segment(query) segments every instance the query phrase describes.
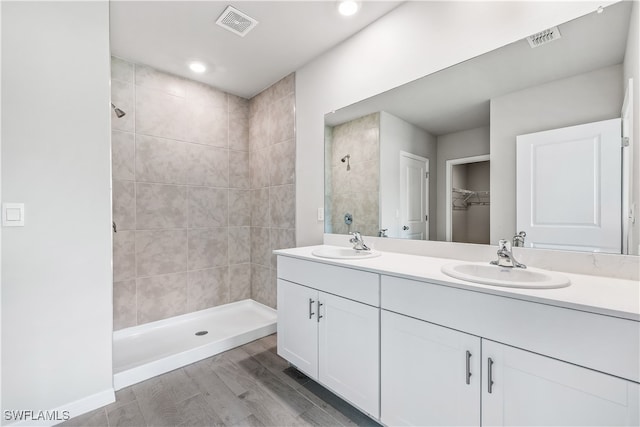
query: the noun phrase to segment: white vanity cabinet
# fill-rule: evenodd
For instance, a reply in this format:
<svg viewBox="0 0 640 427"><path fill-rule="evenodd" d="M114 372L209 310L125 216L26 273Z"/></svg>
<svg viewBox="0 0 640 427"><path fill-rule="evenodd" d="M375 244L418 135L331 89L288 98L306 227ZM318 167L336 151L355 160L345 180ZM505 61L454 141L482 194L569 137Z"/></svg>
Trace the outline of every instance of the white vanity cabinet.
<svg viewBox="0 0 640 427"><path fill-rule="evenodd" d="M518 425L541 426L639 426L640 422L638 411L640 403L639 384L561 361L487 340L482 341L483 360L482 411L482 426L509 426Z"/></svg>
<svg viewBox="0 0 640 427"><path fill-rule="evenodd" d="M278 287L277 291L278 307L278 354L309 376L375 418L379 418L379 315L379 276L375 274L292 258L278 257Z"/></svg>
<svg viewBox="0 0 640 427"><path fill-rule="evenodd" d="M381 385L381 420L388 425L604 425L639 426L640 388L638 381L638 322L555 307L382 275L381 280ZM466 384L467 367L465 356L471 352L470 384ZM526 350L493 341L523 346Z"/></svg>
<svg viewBox="0 0 640 427"><path fill-rule="evenodd" d="M463 425L468 426L477 425L480 419L481 338L419 320L383 310L381 314L381 400L381 421L387 425L426 426Z"/></svg>

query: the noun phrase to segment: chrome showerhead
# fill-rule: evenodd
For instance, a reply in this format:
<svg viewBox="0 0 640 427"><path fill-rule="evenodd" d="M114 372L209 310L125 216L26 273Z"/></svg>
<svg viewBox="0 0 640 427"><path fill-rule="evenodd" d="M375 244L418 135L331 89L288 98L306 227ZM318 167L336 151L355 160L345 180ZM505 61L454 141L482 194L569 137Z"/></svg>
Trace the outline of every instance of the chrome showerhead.
<svg viewBox="0 0 640 427"><path fill-rule="evenodd" d="M346 162L347 164L347 171L350 171L350 164L349 159L350 161L350 155L348 154L341 158L341 162Z"/></svg>
<svg viewBox="0 0 640 427"><path fill-rule="evenodd" d="M118 108L112 103L111 102L111 106L115 113L118 118L121 118L127 114L122 110Z"/></svg>

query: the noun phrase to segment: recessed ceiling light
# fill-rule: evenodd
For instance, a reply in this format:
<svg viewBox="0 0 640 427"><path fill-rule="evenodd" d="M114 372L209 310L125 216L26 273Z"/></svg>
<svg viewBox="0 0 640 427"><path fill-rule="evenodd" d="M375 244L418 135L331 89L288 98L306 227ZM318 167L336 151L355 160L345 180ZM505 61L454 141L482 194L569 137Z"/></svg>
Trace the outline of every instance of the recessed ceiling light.
<svg viewBox="0 0 640 427"><path fill-rule="evenodd" d="M359 7L358 1L350 0L339 1L338 7L339 13L343 15L344 16L349 16L353 15L358 11Z"/></svg>
<svg viewBox="0 0 640 427"><path fill-rule="evenodd" d="M189 68L194 72L199 73L203 73L205 70L206 72L206 66L203 64L199 62L192 62L189 64Z"/></svg>

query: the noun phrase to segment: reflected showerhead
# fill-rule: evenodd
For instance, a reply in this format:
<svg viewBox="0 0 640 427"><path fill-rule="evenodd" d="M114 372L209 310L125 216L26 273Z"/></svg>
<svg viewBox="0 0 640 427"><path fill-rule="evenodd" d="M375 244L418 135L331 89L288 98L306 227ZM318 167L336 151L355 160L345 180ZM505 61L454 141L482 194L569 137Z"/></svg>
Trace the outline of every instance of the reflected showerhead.
<svg viewBox="0 0 640 427"><path fill-rule="evenodd" d="M111 106L115 113L118 118L121 118L127 114L122 110L118 108L112 103L111 102Z"/></svg>
<svg viewBox="0 0 640 427"><path fill-rule="evenodd" d="M350 155L348 154L341 159L341 162L346 162L347 164L347 171L350 171L350 164L349 159L350 161Z"/></svg>

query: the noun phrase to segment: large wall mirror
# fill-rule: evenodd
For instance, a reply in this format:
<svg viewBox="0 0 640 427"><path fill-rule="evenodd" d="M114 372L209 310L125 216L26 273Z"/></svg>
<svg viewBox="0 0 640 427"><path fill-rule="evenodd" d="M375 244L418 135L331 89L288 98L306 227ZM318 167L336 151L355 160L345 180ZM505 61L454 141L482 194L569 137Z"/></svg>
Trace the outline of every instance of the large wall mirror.
<svg viewBox="0 0 640 427"><path fill-rule="evenodd" d="M495 244L499 238L512 239L519 231L528 230L524 246L557 249L627 253L624 242L626 223L622 214L628 199L629 174L625 175L624 164L637 168L620 147L620 133L615 154L606 154L601 132L584 135L582 126L603 123L606 128L620 122L629 79L624 78L625 61L637 61L637 42L628 39L632 2L621 2L559 26L325 115L325 233L343 234L359 230L362 235L489 244ZM615 244L574 241L572 235L584 236L588 228L596 228ZM546 237L535 238L539 228L546 228L547 235L557 235L559 244ZM627 54L627 43L635 43L631 55ZM615 226L601 226L611 216ZM562 133L549 136L544 132L553 130ZM536 139L539 132L550 140ZM613 163L615 171L603 170ZM615 174L613 182L604 175Z"/></svg>

